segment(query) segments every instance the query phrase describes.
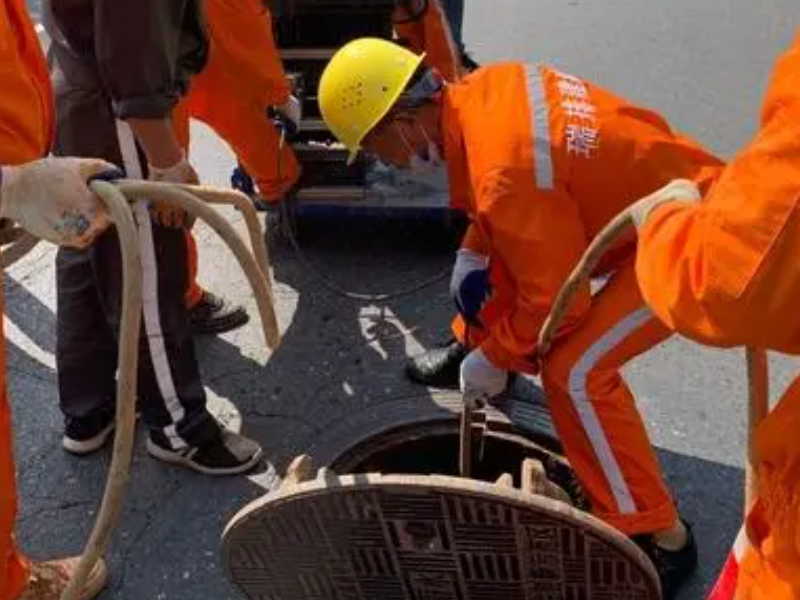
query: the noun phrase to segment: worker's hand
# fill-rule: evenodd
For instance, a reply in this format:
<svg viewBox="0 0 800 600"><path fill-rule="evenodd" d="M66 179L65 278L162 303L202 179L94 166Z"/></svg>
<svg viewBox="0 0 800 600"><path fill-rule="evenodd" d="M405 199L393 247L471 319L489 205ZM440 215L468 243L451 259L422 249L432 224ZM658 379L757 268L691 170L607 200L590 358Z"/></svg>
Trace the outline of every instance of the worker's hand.
<svg viewBox="0 0 800 600"><path fill-rule="evenodd" d="M275 108L294 124L295 129L299 128L302 117L302 107L301 103L297 97L293 95L290 95L286 102Z"/></svg>
<svg viewBox="0 0 800 600"><path fill-rule="evenodd" d="M701 197L700 191L695 183L689 180L683 179L676 179L648 196L638 201L629 209L635 226L638 232L644 224L653 210L662 204L669 202L680 202L686 204L692 204L700 201Z"/></svg>
<svg viewBox="0 0 800 600"><path fill-rule="evenodd" d="M462 361L460 371L460 387L464 402L474 407L480 407L484 405L491 399L504 391L508 381L508 372L493 365L488 359L480 348L474 350Z"/></svg>
<svg viewBox="0 0 800 600"><path fill-rule="evenodd" d="M160 168L148 165L149 180L157 182L188 184L199 184L199 178L195 170L184 156L178 163L166 168ZM152 202L150 208L154 220L162 226L175 228L187 226L187 216L185 211L166 202Z"/></svg>
<svg viewBox="0 0 800 600"><path fill-rule="evenodd" d="M470 325L482 327L479 317L479 313L491 294L491 288L489 280L489 258L466 248L458 250L450 282L450 293L459 312Z"/></svg>
<svg viewBox="0 0 800 600"><path fill-rule="evenodd" d="M14 220L24 229L38 237L56 244L81 248L89 245L111 222L103 203L88 187L87 182L93 175L117 169L114 165L98 159L62 158L45 158L18 166L2 167L2 183L0 187L0 217Z"/></svg>

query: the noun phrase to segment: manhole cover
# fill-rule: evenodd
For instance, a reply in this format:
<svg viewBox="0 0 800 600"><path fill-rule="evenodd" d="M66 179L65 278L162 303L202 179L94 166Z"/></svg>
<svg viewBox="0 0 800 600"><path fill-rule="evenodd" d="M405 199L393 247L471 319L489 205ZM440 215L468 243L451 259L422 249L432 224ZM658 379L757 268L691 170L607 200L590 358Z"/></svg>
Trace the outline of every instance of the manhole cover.
<svg viewBox="0 0 800 600"><path fill-rule="evenodd" d="M224 566L229 577L250 600L657 600L660 596L657 576L649 560L630 540L604 523L563 503L496 484L442 476L408 476L371 474L339 476L322 469L315 480L298 484L287 482L280 490L248 505L231 521L223 535Z"/></svg>

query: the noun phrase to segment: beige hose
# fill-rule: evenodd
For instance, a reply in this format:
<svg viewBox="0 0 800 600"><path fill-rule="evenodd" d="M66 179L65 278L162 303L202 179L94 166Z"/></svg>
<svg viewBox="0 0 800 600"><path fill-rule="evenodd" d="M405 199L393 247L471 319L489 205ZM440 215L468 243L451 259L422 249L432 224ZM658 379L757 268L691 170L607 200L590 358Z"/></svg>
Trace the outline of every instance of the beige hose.
<svg viewBox="0 0 800 600"><path fill-rule="evenodd" d="M142 278L138 234L128 202L112 183L97 181L91 184L91 189L105 202L118 233L123 264L123 278L122 311L119 340L119 365L117 378L116 429L111 463L103 498L96 522L75 572L60 600L79 600L89 575L98 559L104 554L120 513L128 479L134 439L140 328L142 309Z"/></svg>
<svg viewBox="0 0 800 600"><path fill-rule="evenodd" d="M119 188L128 199L141 198L170 202L206 222L227 244L239 262L255 294L267 346L274 350L281 341L276 317L267 280L270 266L260 267L234 229L221 215L198 199L191 193L174 185L151 182L122 180L117 183Z"/></svg>
<svg viewBox="0 0 800 600"><path fill-rule="evenodd" d="M189 215L202 219L220 235L236 256L252 287L258 304L265 337L270 348L276 348L280 340L268 283L269 265L265 251L258 264L233 228L217 213L187 191L171 184L126 181L111 184L100 181L91 184L92 189L105 201L118 232L123 259L123 301L119 343L119 369L117 391L116 433L109 474L99 514L78 566L60 600L78 600L98 559L106 550L119 516L129 475L134 435L139 341L142 307L141 268L138 236L128 202L143 197L156 201L169 202L184 209ZM256 240L261 235L253 237L254 253L260 254ZM223 198L228 193L220 191L214 194ZM214 190L204 189L203 194L207 196Z"/></svg>
<svg viewBox="0 0 800 600"><path fill-rule="evenodd" d="M606 226L592 241L576 266L563 284L555 300L539 334L537 347L539 356L543 359L549 350L554 336L573 297L580 285L588 281L596 266L607 250L633 223L630 211L626 209L609 222Z"/></svg>
<svg viewBox="0 0 800 600"><path fill-rule="evenodd" d="M769 413L768 358L765 350L748 347L746 353L748 376L748 416L747 435L748 451L745 476L745 497L744 514L747 515L758 497L757 474L758 457L755 436L758 426Z"/></svg>
<svg viewBox="0 0 800 600"><path fill-rule="evenodd" d="M265 276L270 297L273 302L272 289L269 265L270 265L268 252L258 214L251 199L243 193L233 190L226 190L207 186L191 185L178 185L180 189L190 192L210 204L224 204L233 205L243 216L247 227L252 249L258 264Z"/></svg>

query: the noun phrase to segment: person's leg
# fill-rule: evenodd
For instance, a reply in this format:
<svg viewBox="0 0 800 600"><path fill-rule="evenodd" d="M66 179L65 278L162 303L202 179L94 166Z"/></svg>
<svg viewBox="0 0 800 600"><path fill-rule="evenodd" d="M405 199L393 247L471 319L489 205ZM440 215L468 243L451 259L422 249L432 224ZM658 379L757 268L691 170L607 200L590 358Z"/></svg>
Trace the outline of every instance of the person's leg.
<svg viewBox="0 0 800 600"><path fill-rule="evenodd" d="M668 528L677 520L677 514L634 399L620 372L622 365L669 337L670 333L646 308L638 293L632 267L626 267L613 276L604 289L593 298L592 307L580 327L557 343L545 359L542 378L555 424L569 459L587 493L594 514L629 535L653 532Z"/></svg>
<svg viewBox="0 0 800 600"><path fill-rule="evenodd" d="M194 334L217 334L233 330L247 323L250 319L243 306L234 304L216 296L202 287L198 280L198 251L196 239L191 231L186 231L185 238L187 249L188 284L185 294L185 303L190 312L190 320ZM190 136L190 105L195 86L194 81L189 96L183 99L173 110L172 118L173 130L180 145L188 157Z"/></svg>
<svg viewBox="0 0 800 600"><path fill-rule="evenodd" d="M147 200L140 200L133 207L139 234L139 250L142 264L143 332L140 349L138 382L139 402L143 420L150 430L147 450L157 458L186 466L205 473L218 475L242 472L255 465L262 453L258 444L241 436L223 430L206 410L206 400L195 355L185 298L188 279L186 234L184 229L163 227L152 221ZM104 311L117 332L120 318L122 283L121 256L116 232L112 231L96 241L92 258L95 283L99 290ZM133 135L127 124L118 121L116 130L127 173L134 177L142 177L142 166Z"/></svg>
<svg viewBox="0 0 800 600"><path fill-rule="evenodd" d="M463 28L464 6L464 0L441 0L452 34L455 43L460 52L464 54L465 50L463 40Z"/></svg>
<svg viewBox="0 0 800 600"><path fill-rule="evenodd" d="M91 266L92 248L84 251L59 248L56 259L57 328L56 359L60 406L65 418L64 448L72 452L83 454L100 448L109 438L113 422L117 344L102 309ZM50 54L56 106L56 125L53 153L58 156L78 156L102 158L121 166L121 159L116 141L110 100L103 92L96 72L87 64L77 59L71 49L63 46L55 35ZM91 365L91 374L87 377L87 365Z"/></svg>
<svg viewBox="0 0 800 600"><path fill-rule="evenodd" d="M95 451L104 445L113 430L115 403L115 373L117 366L117 344L115 336L106 319L93 276L91 256L94 250L78 250L60 247L56 256L57 323L56 360L60 406L65 419L64 448L72 453L85 454ZM87 376L87 365L91 365L91 376Z"/></svg>

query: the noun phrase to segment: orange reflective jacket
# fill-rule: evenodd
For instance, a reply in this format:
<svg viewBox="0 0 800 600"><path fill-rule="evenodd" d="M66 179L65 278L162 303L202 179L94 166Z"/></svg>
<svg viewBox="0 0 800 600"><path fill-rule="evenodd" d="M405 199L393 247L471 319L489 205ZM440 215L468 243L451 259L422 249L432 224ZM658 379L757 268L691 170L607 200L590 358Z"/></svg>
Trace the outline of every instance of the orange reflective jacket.
<svg viewBox="0 0 800 600"><path fill-rule="evenodd" d="M488 334L481 347L494 364L501 367L529 372L535 369L535 344L538 331L562 282L583 253L589 240L614 216L629 204L678 176L695 180L705 189L722 168L722 163L694 142L673 132L665 120L655 113L636 106L588 82L545 66L505 63L481 69L445 89L443 127L453 206L466 210L473 222L465 244L490 256L495 294ZM635 240L632 234L609 254L600 269L609 270L632 258ZM577 325L590 303L588 284L580 291L565 320L565 332Z"/></svg>
<svg viewBox="0 0 800 600"><path fill-rule="evenodd" d="M464 74L460 56L455 44L446 15L439 0L428 0L427 9L421 19L417 21L398 23L395 28L399 37L407 43L411 49L417 53L426 52L425 62L428 66L434 68L448 81L458 81ZM399 21L408 17L404 8L399 5L394 18Z"/></svg>
<svg viewBox="0 0 800 600"><path fill-rule="evenodd" d="M751 345L792 353L800 353L800 259L800 61L800 40L799 36L793 46L778 62L769 86L762 114L762 127L752 142L733 160L702 203L692 206L669 204L656 209L641 230L637 263L638 280L647 302L664 322L673 329L700 342L716 346Z"/></svg>
<svg viewBox="0 0 800 600"><path fill-rule="evenodd" d="M54 112L50 80L38 38L27 16L25 2L21 0L4 0L0 5L0 164L16 164L39 158L48 153L53 136Z"/></svg>

